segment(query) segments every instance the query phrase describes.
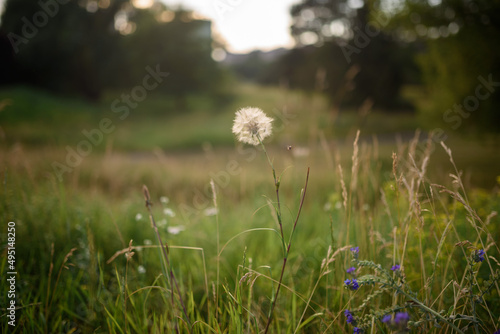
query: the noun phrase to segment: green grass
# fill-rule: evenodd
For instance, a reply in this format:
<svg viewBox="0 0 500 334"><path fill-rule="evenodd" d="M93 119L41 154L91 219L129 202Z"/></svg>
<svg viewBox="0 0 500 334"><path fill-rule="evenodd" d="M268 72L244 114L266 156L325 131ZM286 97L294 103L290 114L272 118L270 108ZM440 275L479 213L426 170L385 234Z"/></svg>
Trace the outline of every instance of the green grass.
<svg viewBox="0 0 500 334"><path fill-rule="evenodd" d="M150 150L154 147L179 150L198 148L205 144L232 146L235 139L226 126L232 121L235 110L245 106L257 105L274 117L276 125L283 129L273 140L277 142L288 141L293 138L293 142L301 142L317 139L319 131L324 132L328 137L343 138L355 129L361 129L365 135L380 134L392 135L397 132L411 133L419 126L411 114L387 114L377 112L361 115L355 112L344 112L338 115L330 115L325 99L317 95L275 88L262 88L251 85L240 85L233 93L233 98L216 103L208 96L195 96L187 97L186 102L181 108L172 97L151 94L147 99L139 103L136 108L130 108L128 116L124 119L120 119L121 113L112 113L112 101L121 97L121 92L109 92L102 102L93 104L83 101L57 97L24 87L11 88L0 91L0 100L6 105L0 112L0 123L3 132L4 142L11 145L18 142L24 145L35 146L49 145L54 146L76 145L85 138L82 133L99 127L99 122L104 118L109 118L116 129L105 136L105 141L118 150ZM104 141L96 150L104 150Z"/></svg>
<svg viewBox="0 0 500 334"><path fill-rule="evenodd" d="M367 263L352 262L349 246L360 246L359 260L373 261L387 270L396 263L403 264L404 288L415 292L415 298L447 319L458 314L479 319L479 333L492 333L499 326L500 292L496 284L473 311L467 288L479 295L491 274L499 268L500 219L491 213L500 211L500 162L494 145L483 145L457 138L447 140L464 182L453 182L451 174L458 174L443 148L434 142L432 153L422 151L426 146L406 138L415 121L408 115L396 116L387 124L383 114L373 113L366 116L339 115L331 128L324 125L330 116L323 100L292 92L243 85L234 101L219 110L193 110L177 116L163 115L156 109L149 117L135 117L116 124L116 130L59 183L52 172L52 161L65 161L64 146L78 144L80 130L97 123L106 112L106 104L94 106L21 89L1 92L0 100L9 95L14 102L0 113L5 136L0 151L0 217L3 222L1 270L7 273L6 221L16 222L16 329L2 322L2 332L150 333L172 332L177 324L181 333L254 333L263 332L283 262L279 229L272 212L276 197L271 170L262 151L236 145L230 130L234 113L238 106L257 105L272 115L272 109L286 106L294 117L275 123L276 135L266 144L278 173L284 171L280 187L285 239L291 232L308 166L311 171L308 189L286 268L270 333L352 333L354 326L346 323L345 308L354 312L358 325L370 332L391 333L380 320L381 311L391 312L398 307L410 314L412 332L452 333L450 326L442 321L435 328L432 317L400 294L394 294L393 287L367 284L369 278L380 280L384 276ZM169 245L169 256L192 327L188 326L177 301L172 304L170 289L142 193L143 184L148 186L152 198L154 214L162 240ZM474 266L473 281L468 281L468 259L472 251L485 248L487 260ZM347 267L358 266L358 278L362 285L356 292L344 288ZM34 126L44 119L45 106L60 117L71 108L79 115L44 122L42 127ZM207 216L204 211L213 206L209 181L215 178L219 216ZM361 126L357 170L351 174L355 128ZM28 118L27 106L16 102L34 94L39 115ZM420 174L408 157L410 152L420 169L427 155L430 159L426 170ZM2 315L6 314L7 284L1 284ZM343 194L338 164L342 166L347 199ZM135 248L129 261L125 256L130 240ZM400 144L391 138L396 130L404 134ZM397 152L396 181L393 172L392 152ZM454 322L460 329L471 323L466 318ZM179 234L168 233L168 227L184 227ZM15 108L26 116L4 116ZM67 140L60 124L73 129ZM166 216L164 209L173 209L175 217ZM397 116L407 124L398 130ZM451 192L444 192L434 184L445 185ZM364 307L363 300L373 293L371 301ZM465 198L465 204L458 202L456 193ZM160 202L162 195L170 198L167 204ZM217 262L221 271L217 281ZM125 250L112 260L114 253Z"/></svg>

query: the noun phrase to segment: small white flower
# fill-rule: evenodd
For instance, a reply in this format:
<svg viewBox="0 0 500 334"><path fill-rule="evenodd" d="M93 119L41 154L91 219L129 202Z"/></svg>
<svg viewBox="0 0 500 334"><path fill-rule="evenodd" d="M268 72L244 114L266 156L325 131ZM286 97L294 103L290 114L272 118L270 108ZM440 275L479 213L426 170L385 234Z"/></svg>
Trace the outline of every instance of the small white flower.
<svg viewBox="0 0 500 334"><path fill-rule="evenodd" d="M152 245L152 241L150 239L146 239L143 241L144 245Z"/></svg>
<svg viewBox="0 0 500 334"><path fill-rule="evenodd" d="M164 214L170 217L175 217L176 214L175 213L172 209L168 208L165 208L163 211Z"/></svg>
<svg viewBox="0 0 500 334"><path fill-rule="evenodd" d="M159 220L157 223L158 228L159 227L163 227L167 225L167 220L165 219L161 219L163 220Z"/></svg>
<svg viewBox="0 0 500 334"><path fill-rule="evenodd" d="M240 142L247 143L253 145L259 145L259 137L261 141L272 134L272 124L273 119L265 115L265 114L261 109L257 108L248 107L238 110L236 113L236 117L233 124L232 131Z"/></svg>
<svg viewBox="0 0 500 334"><path fill-rule="evenodd" d="M161 196L160 198L160 202L164 204L170 203L169 202L169 198L164 196Z"/></svg>
<svg viewBox="0 0 500 334"><path fill-rule="evenodd" d="M183 226L172 226L167 228L168 233L175 235L179 234L180 232L185 230L185 227Z"/></svg>
<svg viewBox="0 0 500 334"><path fill-rule="evenodd" d="M137 269L138 273L141 274L145 274L146 272L146 270L144 266L143 265L139 265Z"/></svg>
<svg viewBox="0 0 500 334"><path fill-rule="evenodd" d="M138 221L142 220L143 217L141 213L137 213L135 217L135 220Z"/></svg>
<svg viewBox="0 0 500 334"><path fill-rule="evenodd" d="M330 202L326 202L324 205L323 209L325 210L323 211L329 211L331 208L332 207Z"/></svg>
<svg viewBox="0 0 500 334"><path fill-rule="evenodd" d="M337 201L335 205L335 209L340 210L342 207L342 203L339 201Z"/></svg>
<svg viewBox="0 0 500 334"><path fill-rule="evenodd" d="M209 216L213 216L218 214L218 209L215 207L210 207L204 210L204 215L208 217Z"/></svg>

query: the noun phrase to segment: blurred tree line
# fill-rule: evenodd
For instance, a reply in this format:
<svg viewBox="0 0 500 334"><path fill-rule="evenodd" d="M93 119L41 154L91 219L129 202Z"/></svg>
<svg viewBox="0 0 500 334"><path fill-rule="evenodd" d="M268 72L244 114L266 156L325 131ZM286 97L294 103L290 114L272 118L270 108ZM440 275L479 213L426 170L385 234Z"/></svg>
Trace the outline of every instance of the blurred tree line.
<svg viewBox="0 0 500 334"><path fill-rule="evenodd" d="M375 108L397 112L414 109L410 103L402 99L401 90L406 85L418 85L426 90L425 101L416 102L420 113L429 124L448 130L477 129L500 130L500 0L302 0L291 8L292 25L291 31L297 46L290 50L277 50L267 53L253 52L236 61L225 60L232 71L241 77L262 84L285 84L291 88L322 92L328 96L334 110ZM161 3L150 0L150 7L141 9L138 5L146 0L7 0L0 27L0 84L26 83L66 95L81 95L95 101L107 90L123 90L141 84L148 65L170 74L156 90L174 95L181 103L187 94L203 92L213 96L222 96L227 86L228 73L211 58L213 46L222 47L212 38L210 21L200 19L190 11L171 11Z"/></svg>
<svg viewBox="0 0 500 334"><path fill-rule="evenodd" d="M265 84L284 82L292 88L321 91L327 95L335 107L345 106L349 108L357 108L367 104L379 108L398 111L411 109L411 105L401 99L400 92L403 83L419 83L419 71L413 57L415 53L415 44L405 43L392 38L391 34L383 30L389 20L386 14L376 18L374 9L367 0L354 9L352 5L355 1L343 0L303 0L291 8L292 23L291 32L297 46L272 62L260 61L268 66L259 74L253 73L253 79ZM257 55L255 55L250 65L255 66ZM238 68L240 75L246 74Z"/></svg>
<svg viewBox="0 0 500 334"><path fill-rule="evenodd" d="M388 30L394 32L401 40L415 40L422 44L422 51L415 56L422 73L422 80L430 97L429 106L421 110L424 117L433 123L443 127L443 129L461 131L465 129L479 132L483 130L500 131L500 0L450 0L432 1L435 5L430 5L428 0L407 0L391 21Z"/></svg>
<svg viewBox="0 0 500 334"><path fill-rule="evenodd" d="M324 91L330 99L333 107L362 108L370 107L396 111L414 109L400 97L403 85L418 85L425 90L426 101L417 102L418 110L429 127L439 126L446 130L471 129L500 131L500 0L407 0L396 1L382 0L303 0L291 9L292 22L291 31L298 46L269 62L262 54L255 53L244 63L232 66L240 76L265 84L277 84L284 81L292 88ZM487 91L481 90L483 98L475 95L478 85L486 85Z"/></svg>
<svg viewBox="0 0 500 334"><path fill-rule="evenodd" d="M79 95L91 100L98 100L105 90L126 89L142 84L143 79L148 73L145 67L158 68L163 73L168 72L170 76L157 87L158 92L172 94L181 99L186 94L196 92L218 93L225 75L211 56L212 49L211 22L196 18L192 12L182 10L172 11L160 2L151 2L151 7L140 9L128 0L47 0L43 1L27 0L7 0L1 20L0 35L0 85L22 83L40 87L65 95Z"/></svg>

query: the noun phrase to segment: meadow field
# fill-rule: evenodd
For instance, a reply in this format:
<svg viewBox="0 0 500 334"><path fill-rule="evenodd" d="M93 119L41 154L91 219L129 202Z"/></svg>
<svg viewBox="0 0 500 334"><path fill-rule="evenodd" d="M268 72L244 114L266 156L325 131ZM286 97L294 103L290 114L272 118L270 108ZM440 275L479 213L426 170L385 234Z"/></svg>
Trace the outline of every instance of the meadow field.
<svg viewBox="0 0 500 334"><path fill-rule="evenodd" d="M406 333L496 333L500 327L500 163L499 138L450 135L445 139L438 132L418 130L420 121L412 114L388 114L380 111L340 112L331 109L320 95L242 84L234 98L216 102L203 96L188 96L180 111L177 103L160 96L150 96L122 118L110 108L115 94L97 104L55 97L23 87L0 91L0 204L2 255L0 259L2 333ZM249 106L259 107L273 119L273 135L264 141L265 148L238 143L231 131L236 110Z"/></svg>

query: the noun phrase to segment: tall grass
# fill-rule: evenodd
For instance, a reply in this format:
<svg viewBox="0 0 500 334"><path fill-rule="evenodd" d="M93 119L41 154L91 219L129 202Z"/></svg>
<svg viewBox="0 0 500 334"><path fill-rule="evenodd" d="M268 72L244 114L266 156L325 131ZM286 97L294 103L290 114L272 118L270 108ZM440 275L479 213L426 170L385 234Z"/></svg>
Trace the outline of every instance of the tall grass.
<svg viewBox="0 0 500 334"><path fill-rule="evenodd" d="M280 196L284 236L292 233L306 166L312 167L307 196L294 236L294 246L284 272L281 233L266 198L273 186L266 170L267 159L261 153L250 163L247 157L230 150L215 151L214 155L196 154L132 160L115 153L90 157L60 184L50 174L49 159L61 153L56 150L38 153L20 148L2 152L1 220L16 222L17 254L17 325L12 332L100 332L259 333L269 324L269 333L351 333L355 327L368 333L387 333L401 331L444 333L462 332L493 333L500 325L500 290L498 286L500 223L496 213L500 208L499 183L488 191L468 187L450 149L418 134L411 141L393 146L365 137L361 133L344 145L326 141L307 156L276 147L268 148L278 170L286 170L281 179ZM229 158L237 161L241 169L225 186L211 186L209 172L223 169ZM148 211L141 196L141 184L150 184L151 213L156 219L158 235L146 219ZM169 267L161 265L167 249L151 244L157 236L168 243ZM410 321L395 323L395 313L408 313ZM354 289L343 282L355 278L360 288ZM0 269L6 273L6 256L1 256ZM169 204L160 205L159 196L169 196ZM164 213L166 206L177 214L173 217ZM13 329L2 321L2 333ZM1 284L1 296L6 299L6 285ZM169 283L173 272L179 287ZM347 323L346 308L355 322ZM271 307L274 311L274 320L268 323ZM345 271L353 265L356 269L353 275ZM172 227L182 226L186 229L177 233ZM357 257L349 250L359 246ZM439 153L444 153L449 159L444 163ZM216 207L215 216L205 210ZM201 163L206 168L203 173L197 166ZM400 270L390 271L394 265L400 265ZM480 261L480 250L484 252L484 261ZM438 158L439 168L432 164ZM282 289L276 299L278 285ZM186 212L183 205L193 208Z"/></svg>

